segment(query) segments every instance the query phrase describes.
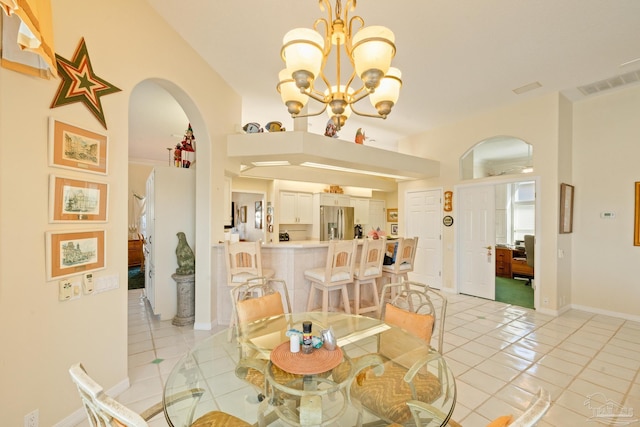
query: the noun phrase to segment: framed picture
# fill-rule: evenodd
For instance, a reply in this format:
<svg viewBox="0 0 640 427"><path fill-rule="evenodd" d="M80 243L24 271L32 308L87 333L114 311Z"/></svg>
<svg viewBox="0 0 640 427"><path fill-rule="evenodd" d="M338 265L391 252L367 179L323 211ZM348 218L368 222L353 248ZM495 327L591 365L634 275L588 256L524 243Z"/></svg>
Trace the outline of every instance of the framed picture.
<svg viewBox="0 0 640 427"><path fill-rule="evenodd" d="M635 182L635 202L634 207L635 205L634 222L634 246L640 246L640 182Z"/></svg>
<svg viewBox="0 0 640 427"><path fill-rule="evenodd" d="M565 183L561 183L560 190L560 208L559 231L560 234L572 233L573 219L574 186Z"/></svg>
<svg viewBox="0 0 640 427"><path fill-rule="evenodd" d="M391 226L391 235L397 235L398 233L398 224L396 223L392 223Z"/></svg>
<svg viewBox="0 0 640 427"><path fill-rule="evenodd" d="M99 270L106 267L105 258L106 251L104 230L93 230L73 232L66 231L60 232L46 232L46 249L47 279L50 280L58 278L80 274L88 271Z"/></svg>
<svg viewBox="0 0 640 427"><path fill-rule="evenodd" d="M398 209L396 208L391 208L386 210L387 218L387 222L397 222L398 220Z"/></svg>
<svg viewBox="0 0 640 427"><path fill-rule="evenodd" d="M107 160L108 152L107 136L102 134L97 133L50 118L49 123L49 165L52 166L106 175L107 173Z"/></svg>
<svg viewBox="0 0 640 427"><path fill-rule="evenodd" d="M246 223L247 221L247 206L242 206L238 208L239 216L239 223Z"/></svg>
<svg viewBox="0 0 640 427"><path fill-rule="evenodd" d="M262 221L263 216L262 213L262 201L256 201L255 204L255 228L258 229L262 229Z"/></svg>
<svg viewBox="0 0 640 427"><path fill-rule="evenodd" d="M108 184L96 182L75 179L50 175L49 210L49 219L51 223L64 222L107 222Z"/></svg>

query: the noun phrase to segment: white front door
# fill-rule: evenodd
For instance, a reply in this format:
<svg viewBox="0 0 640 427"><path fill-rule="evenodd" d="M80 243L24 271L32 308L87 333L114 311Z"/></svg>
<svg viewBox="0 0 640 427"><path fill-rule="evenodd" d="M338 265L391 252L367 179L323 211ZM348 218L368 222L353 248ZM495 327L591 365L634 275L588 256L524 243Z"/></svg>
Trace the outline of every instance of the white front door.
<svg viewBox="0 0 640 427"><path fill-rule="evenodd" d="M483 185L457 189L458 221L457 233L458 261L457 266L458 288L459 292L470 295L495 300L495 185Z"/></svg>
<svg viewBox="0 0 640 427"><path fill-rule="evenodd" d="M408 192L406 198L407 216L405 238L418 236L418 244L413 273L409 273L410 279L426 284L440 290L442 286L442 242L441 238L442 232L441 218L442 206L441 190L422 191Z"/></svg>

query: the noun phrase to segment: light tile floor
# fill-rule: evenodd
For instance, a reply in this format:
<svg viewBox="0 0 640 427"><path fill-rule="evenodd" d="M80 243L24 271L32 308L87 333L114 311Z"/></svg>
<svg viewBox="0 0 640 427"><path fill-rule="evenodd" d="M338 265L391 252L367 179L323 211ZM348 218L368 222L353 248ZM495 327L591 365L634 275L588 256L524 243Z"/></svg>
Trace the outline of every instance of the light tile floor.
<svg viewBox="0 0 640 427"><path fill-rule="evenodd" d="M490 420L505 414L520 414L541 386L552 392L552 406L539 426L639 425L640 414L640 323L603 315L571 310L557 317L541 314L533 310L462 295L447 295L448 305L445 327L444 354L456 377L457 403L453 418L467 427L485 426ZM117 398L138 412L161 400L162 386L175 363L198 341L224 328L211 331L195 331L190 327L175 327L168 321L158 321L148 310L140 290L130 290L129 295L129 376L132 386ZM151 421L150 426L168 426L160 414Z"/></svg>

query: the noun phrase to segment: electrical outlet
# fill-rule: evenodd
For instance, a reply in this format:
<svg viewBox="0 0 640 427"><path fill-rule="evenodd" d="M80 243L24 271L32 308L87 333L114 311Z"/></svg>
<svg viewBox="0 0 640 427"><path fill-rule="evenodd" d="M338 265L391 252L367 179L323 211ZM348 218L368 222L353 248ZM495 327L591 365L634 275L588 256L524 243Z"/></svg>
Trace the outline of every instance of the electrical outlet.
<svg viewBox="0 0 640 427"><path fill-rule="evenodd" d="M24 420L24 427L38 427L39 423L39 410L37 409L25 415Z"/></svg>

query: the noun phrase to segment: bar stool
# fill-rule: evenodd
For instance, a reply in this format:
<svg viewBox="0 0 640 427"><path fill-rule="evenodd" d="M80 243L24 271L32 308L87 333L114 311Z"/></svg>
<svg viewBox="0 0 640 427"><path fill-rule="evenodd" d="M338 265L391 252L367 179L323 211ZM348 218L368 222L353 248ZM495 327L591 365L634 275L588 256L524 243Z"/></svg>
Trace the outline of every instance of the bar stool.
<svg viewBox="0 0 640 427"><path fill-rule="evenodd" d="M379 312L380 308L378 296L377 279L382 276L382 271L385 249L386 237L378 239L365 239L362 248L360 260L356 265L354 272L354 310L355 314L360 314L374 311ZM362 296L363 286L368 287L371 294L371 300L370 305L362 306L363 294Z"/></svg>
<svg viewBox="0 0 640 427"><path fill-rule="evenodd" d="M225 259L227 275L227 282L228 286L234 287L255 278L261 277L268 279L274 277L274 270L262 267L261 252L261 241L251 242L231 242L227 240L224 244L225 246ZM235 301L232 301L232 311L230 323L230 332L235 324Z"/></svg>
<svg viewBox="0 0 640 427"><path fill-rule="evenodd" d="M357 240L331 240L329 244L327 258L325 267L316 268L304 271L304 278L309 281L311 286L307 306L307 311L313 311L316 293L316 290L321 291L322 295L322 312L329 312L329 291L340 290L344 312L351 314L347 285L353 282L353 277L355 266L357 244Z"/></svg>
<svg viewBox="0 0 640 427"><path fill-rule="evenodd" d="M397 242L397 247L394 252L393 256L394 260L393 264L389 265L383 265L382 270L382 277L390 279L387 283L394 283L409 280L408 273L413 271L416 251L418 242L418 237L414 237L412 238L399 238ZM381 294L379 302L385 302L385 295ZM395 293L392 289L391 298L395 297ZM391 245L390 242L387 246Z"/></svg>

